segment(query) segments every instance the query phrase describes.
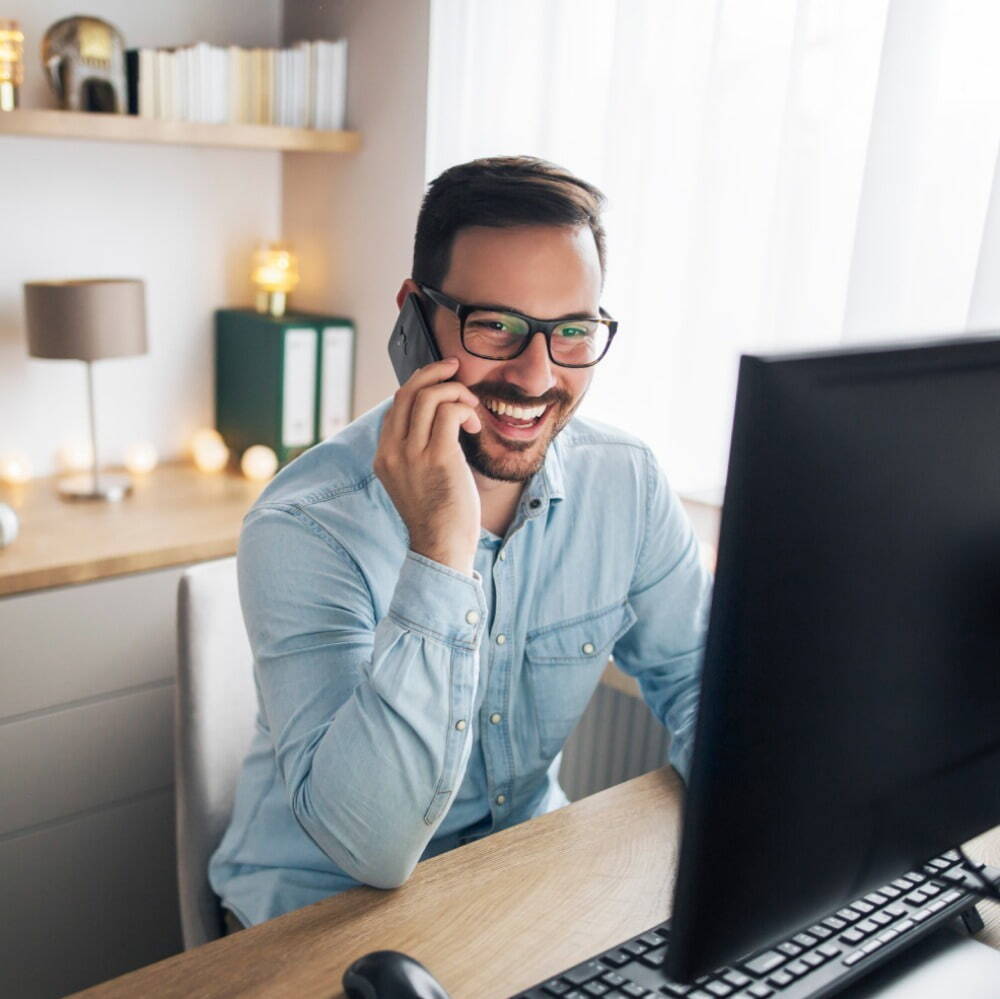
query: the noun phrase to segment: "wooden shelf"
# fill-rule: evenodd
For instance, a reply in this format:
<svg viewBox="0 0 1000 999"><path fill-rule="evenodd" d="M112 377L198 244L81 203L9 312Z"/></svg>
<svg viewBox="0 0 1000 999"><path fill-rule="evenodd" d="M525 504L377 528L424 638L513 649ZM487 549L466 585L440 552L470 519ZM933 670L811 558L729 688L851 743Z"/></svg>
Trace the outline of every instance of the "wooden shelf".
<svg viewBox="0 0 1000 999"><path fill-rule="evenodd" d="M8 547L0 550L0 596L10 595L235 554L243 517L263 487L231 473L204 474L185 461L163 464L147 476L133 476L134 492L120 502L68 502L57 495L55 478L36 478L22 486L0 485L0 500L14 507L21 520L19 537Z"/></svg>
<svg viewBox="0 0 1000 999"><path fill-rule="evenodd" d="M40 137L272 150L351 153L360 149L360 133L349 131L322 131L290 127L238 124L211 124L176 121L164 121L127 115L20 109L12 112L0 112L0 135L20 135Z"/></svg>

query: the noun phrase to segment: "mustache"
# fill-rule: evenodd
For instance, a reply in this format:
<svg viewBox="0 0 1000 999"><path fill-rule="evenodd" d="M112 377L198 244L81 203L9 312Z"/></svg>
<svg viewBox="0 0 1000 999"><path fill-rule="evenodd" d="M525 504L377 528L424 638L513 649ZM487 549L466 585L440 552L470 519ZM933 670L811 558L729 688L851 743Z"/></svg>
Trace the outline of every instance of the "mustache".
<svg viewBox="0 0 1000 999"><path fill-rule="evenodd" d="M572 401L570 393L563 389L553 388L539 396L531 396L523 392L515 386L508 383L483 381L468 387L478 398L488 397L499 401L527 407L552 404L567 405Z"/></svg>

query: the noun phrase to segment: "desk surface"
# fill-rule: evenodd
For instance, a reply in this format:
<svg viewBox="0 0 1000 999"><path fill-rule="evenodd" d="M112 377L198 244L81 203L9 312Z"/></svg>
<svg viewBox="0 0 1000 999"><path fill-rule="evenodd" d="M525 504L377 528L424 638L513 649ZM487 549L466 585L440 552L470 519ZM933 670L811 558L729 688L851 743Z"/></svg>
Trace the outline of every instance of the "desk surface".
<svg viewBox="0 0 1000 999"><path fill-rule="evenodd" d="M421 960L457 999L502 999L667 918L675 866L681 791L673 772L665 768L617 786L555 812L421 863L405 886L390 892L361 887L77 994L92 999L135 996L182 997L262 996L301 999L342 996L340 982L344 968L360 955L381 948L398 949ZM1000 867L1000 827L970 845L971 854ZM983 902L981 910L988 927L979 938L1000 949L1000 906Z"/></svg>

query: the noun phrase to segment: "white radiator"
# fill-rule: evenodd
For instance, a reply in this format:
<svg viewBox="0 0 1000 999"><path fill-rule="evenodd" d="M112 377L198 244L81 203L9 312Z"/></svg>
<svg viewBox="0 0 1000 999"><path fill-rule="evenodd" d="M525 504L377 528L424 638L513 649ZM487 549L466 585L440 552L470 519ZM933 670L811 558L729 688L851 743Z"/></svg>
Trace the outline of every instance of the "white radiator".
<svg viewBox="0 0 1000 999"><path fill-rule="evenodd" d="M622 692L602 683L595 692L586 711L566 743L560 773L560 782L570 800L574 801L664 765L667 761L669 735L640 698Z"/></svg>

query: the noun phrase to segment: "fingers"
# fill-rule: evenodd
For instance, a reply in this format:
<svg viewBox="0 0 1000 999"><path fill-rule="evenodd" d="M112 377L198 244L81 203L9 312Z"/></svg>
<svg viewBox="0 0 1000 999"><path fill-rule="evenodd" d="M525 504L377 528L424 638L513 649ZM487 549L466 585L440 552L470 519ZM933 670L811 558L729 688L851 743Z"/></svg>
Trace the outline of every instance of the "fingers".
<svg viewBox="0 0 1000 999"><path fill-rule="evenodd" d="M458 358L452 357L419 368L395 393L394 400L384 420L383 432L387 432L399 439L405 438L408 434L412 407L417 392L426 387L452 378L458 366Z"/></svg>
<svg viewBox="0 0 1000 999"><path fill-rule="evenodd" d="M460 426L471 433L477 433L482 427L478 416L473 408L461 402L443 402L437 406L426 447L426 453L431 459L445 460L455 448Z"/></svg>
<svg viewBox="0 0 1000 999"><path fill-rule="evenodd" d="M481 428L475 410L478 405L478 398L465 386L457 382L447 382L422 388L418 393L411 409L409 428L405 441L407 451L417 455L427 447L442 408L447 405L461 405L464 417L458 422L472 432L478 432ZM452 440L457 440L457 426Z"/></svg>

